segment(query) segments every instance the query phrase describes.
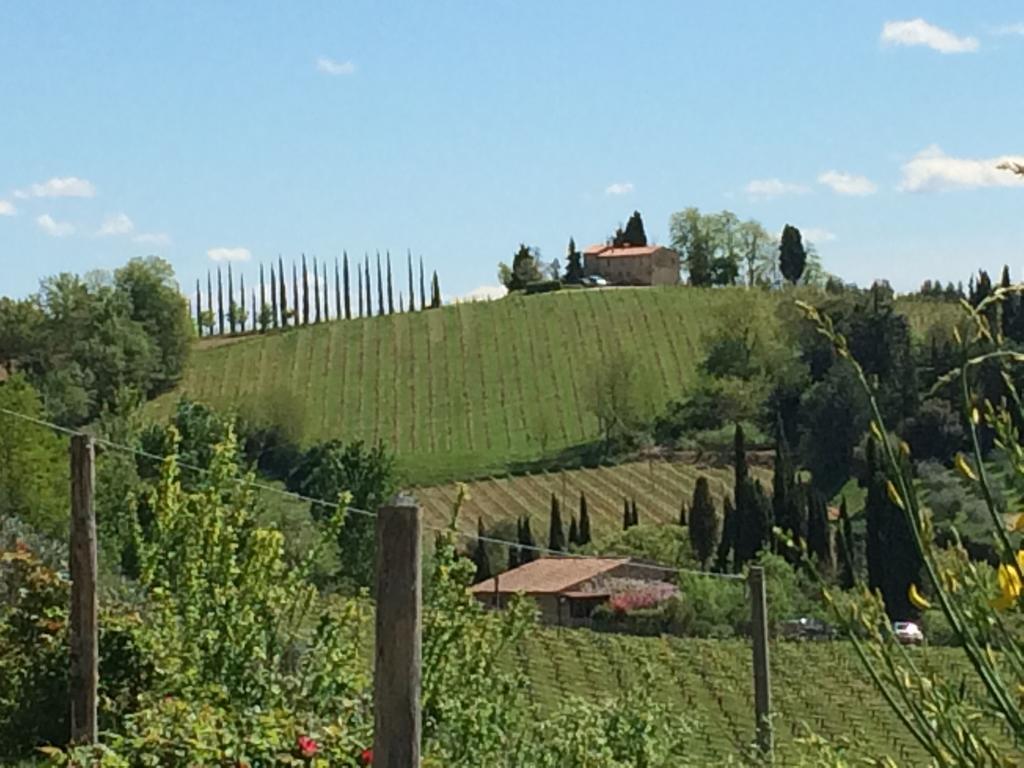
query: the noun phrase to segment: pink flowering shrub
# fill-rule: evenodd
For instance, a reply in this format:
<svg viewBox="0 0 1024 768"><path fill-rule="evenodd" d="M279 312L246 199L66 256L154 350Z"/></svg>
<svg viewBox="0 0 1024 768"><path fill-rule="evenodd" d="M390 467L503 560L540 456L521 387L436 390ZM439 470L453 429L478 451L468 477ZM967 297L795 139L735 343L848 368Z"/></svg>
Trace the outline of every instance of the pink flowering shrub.
<svg viewBox="0 0 1024 768"><path fill-rule="evenodd" d="M609 601L609 606L614 613L619 615L626 614L639 609L650 608L657 606L678 594L679 590L674 584L663 582L635 582L626 588L613 593Z"/></svg>

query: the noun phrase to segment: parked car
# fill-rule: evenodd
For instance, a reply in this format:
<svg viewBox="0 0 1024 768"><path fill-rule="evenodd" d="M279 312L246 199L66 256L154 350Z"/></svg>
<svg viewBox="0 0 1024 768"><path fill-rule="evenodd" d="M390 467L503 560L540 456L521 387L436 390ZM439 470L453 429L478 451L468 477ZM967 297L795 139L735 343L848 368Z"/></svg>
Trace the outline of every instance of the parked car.
<svg viewBox="0 0 1024 768"><path fill-rule="evenodd" d="M793 640L826 640L833 639L836 635L835 629L826 623L816 618L802 617L781 622L779 629L782 638Z"/></svg>
<svg viewBox="0 0 1024 768"><path fill-rule="evenodd" d="M897 621L892 624L893 633L898 642L907 645L921 645L924 641L924 636L922 630L916 623L908 621Z"/></svg>
<svg viewBox="0 0 1024 768"><path fill-rule="evenodd" d="M583 278L582 283L586 286L599 287L608 285L608 281L600 275L591 275Z"/></svg>

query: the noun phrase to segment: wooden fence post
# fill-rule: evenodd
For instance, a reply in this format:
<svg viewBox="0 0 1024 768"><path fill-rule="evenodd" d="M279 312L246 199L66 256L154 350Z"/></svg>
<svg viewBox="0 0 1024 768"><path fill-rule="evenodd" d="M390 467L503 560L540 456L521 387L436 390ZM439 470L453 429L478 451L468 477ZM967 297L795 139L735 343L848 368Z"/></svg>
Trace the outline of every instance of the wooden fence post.
<svg viewBox="0 0 1024 768"><path fill-rule="evenodd" d="M374 765L380 768L420 768L421 731L420 691L421 677L421 510L413 498L400 494L378 510L376 522L376 643L374 677Z"/></svg>
<svg viewBox="0 0 1024 768"><path fill-rule="evenodd" d="M758 747L763 757L771 761L773 753L773 734L771 718L771 691L768 641L767 605L764 576L764 569L759 566L752 566L749 571L748 583L750 588L753 652L756 736Z"/></svg>
<svg viewBox="0 0 1024 768"><path fill-rule="evenodd" d="M74 435L71 439L71 514L69 559L71 581L70 642L70 742L77 744L94 744L97 740L98 654L98 608L96 584L97 562L97 535L93 500L94 488L94 447L92 438L84 435Z"/></svg>

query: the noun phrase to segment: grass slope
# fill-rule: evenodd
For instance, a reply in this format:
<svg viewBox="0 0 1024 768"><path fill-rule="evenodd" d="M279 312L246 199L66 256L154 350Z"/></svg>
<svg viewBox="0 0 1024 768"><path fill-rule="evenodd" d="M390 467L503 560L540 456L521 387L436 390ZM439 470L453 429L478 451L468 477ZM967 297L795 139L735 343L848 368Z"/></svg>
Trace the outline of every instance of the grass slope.
<svg viewBox="0 0 1024 768"><path fill-rule="evenodd" d="M303 443L329 438L382 440L395 450L407 482L422 484L498 474L593 441L599 436L596 420L588 411L586 393L601 362L626 349L644 380L651 414L682 393L695 376L705 339L728 302L760 302L772 307L792 296L758 291L662 287L572 291L445 307L439 310L336 322L228 341L218 340L199 344L179 388L155 402L154 411L166 413L181 394L215 405L263 413L292 427ZM955 306L934 302L908 302L915 333L923 337L935 323L944 324Z"/></svg>
<svg viewBox="0 0 1024 768"><path fill-rule="evenodd" d="M489 530L502 521L513 520L521 516L532 516L534 534L545 537L550 510L550 496L555 493L561 500L563 521L568 527L570 516L577 515L580 491L586 493L593 534L597 537L609 537L622 530L623 498L636 499L640 521L645 524L678 522L681 502L685 499L689 507L697 477L707 475L714 496L719 507L725 495L732 495L733 471L731 467L679 461L652 460L607 466L479 480L467 484L468 498L460 513L460 528L475 534L477 518L482 518ZM414 494L423 506L427 523L442 526L449 522L458 487L454 484L417 488ZM769 469L753 467L751 472L769 485L772 474Z"/></svg>

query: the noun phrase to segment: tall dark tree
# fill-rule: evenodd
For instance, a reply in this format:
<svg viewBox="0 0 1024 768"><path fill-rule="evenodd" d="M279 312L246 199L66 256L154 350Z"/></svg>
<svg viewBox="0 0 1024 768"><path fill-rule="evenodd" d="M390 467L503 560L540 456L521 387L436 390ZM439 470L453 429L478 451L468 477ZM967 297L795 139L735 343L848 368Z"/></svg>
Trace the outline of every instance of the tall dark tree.
<svg viewBox="0 0 1024 768"><path fill-rule="evenodd" d="M523 564L531 562L538 558L538 554L536 544L531 528L530 518L527 516L521 519L521 524L519 540L520 546L520 562Z"/></svg>
<svg viewBox="0 0 1024 768"><path fill-rule="evenodd" d="M434 271L432 276L431 287L431 303L430 305L432 309L440 308L442 304L441 289L440 291L438 276L436 271Z"/></svg>
<svg viewBox="0 0 1024 768"><path fill-rule="evenodd" d="M343 313L343 299L339 260L335 257L334 272L335 294L335 319L341 319L346 316ZM347 303L347 285L344 299Z"/></svg>
<svg viewBox="0 0 1024 768"><path fill-rule="evenodd" d="M737 521L737 515L733 501L730 496L726 496L723 501L723 518L722 533L716 554L716 570L723 573L731 570L733 552L735 548Z"/></svg>
<svg viewBox="0 0 1024 768"><path fill-rule="evenodd" d="M195 308L197 332L199 337L203 337L202 306L202 299L201 284L199 279L196 280L196 303Z"/></svg>
<svg viewBox="0 0 1024 768"><path fill-rule="evenodd" d="M376 255L377 289L377 313L379 317L385 315L384 292L382 276L382 270L379 250Z"/></svg>
<svg viewBox="0 0 1024 768"><path fill-rule="evenodd" d="M612 243L617 247L627 246L640 247L647 246L648 243L641 215L638 211L634 211L627 223L625 229L617 231Z"/></svg>
<svg viewBox="0 0 1024 768"><path fill-rule="evenodd" d="M556 495L552 492L551 500L548 548L555 551L565 551L566 547L565 533L561 517L560 502Z"/></svg>
<svg viewBox="0 0 1024 768"><path fill-rule="evenodd" d="M213 332L212 323L212 319L214 316L214 306L212 284L212 278L210 270L208 268L207 279L207 310L211 319L211 326L208 330L211 336Z"/></svg>
<svg viewBox="0 0 1024 768"><path fill-rule="evenodd" d="M250 315L252 319L252 327L254 331L258 329L258 313L255 287L251 292L251 311Z"/></svg>
<svg viewBox="0 0 1024 768"><path fill-rule="evenodd" d="M848 513L845 495L841 500L839 511L840 532L839 541L840 566L839 579L840 587L847 590L853 588L856 580L853 530L851 521Z"/></svg>
<svg viewBox="0 0 1024 768"><path fill-rule="evenodd" d="M692 549L701 567L706 569L717 550L722 536L722 519L715 507L707 477L702 475L698 479L694 489L688 530Z"/></svg>
<svg viewBox="0 0 1024 768"><path fill-rule="evenodd" d="M217 282L218 294L218 321L219 333L223 336L225 332L225 315L223 297L223 283L221 270L218 265L217 272L218 278Z"/></svg>
<svg viewBox="0 0 1024 768"><path fill-rule="evenodd" d="M301 254L301 261L302 289L302 323L307 326L310 322L309 283L307 266L305 254Z"/></svg>
<svg viewBox="0 0 1024 768"><path fill-rule="evenodd" d="M420 303L420 309L426 309L427 307L425 283L423 258L420 255L419 262L419 281Z"/></svg>
<svg viewBox="0 0 1024 768"><path fill-rule="evenodd" d="M386 253L386 269L387 291L387 300L388 314L394 314L395 310L394 294L393 287L392 270L389 249Z"/></svg>
<svg viewBox="0 0 1024 768"><path fill-rule="evenodd" d="M228 282L227 297L228 295L228 305L227 309L229 328L232 335L236 333L236 306L235 297L233 289L232 265L229 263L227 268Z"/></svg>
<svg viewBox="0 0 1024 768"><path fill-rule="evenodd" d="M485 541L486 533L482 519L478 517L477 539L473 559L476 569L474 579L474 583L479 583L488 579L493 575Z"/></svg>
<svg viewBox="0 0 1024 768"><path fill-rule="evenodd" d="M330 311L328 275L327 267L326 263L322 263L321 281L322 289L323 309L322 313L324 321L330 321ZM340 317L338 314L335 318Z"/></svg>
<svg viewBox="0 0 1024 768"><path fill-rule="evenodd" d="M779 266L783 277L791 283L796 284L803 275L807 261L807 255L799 229L786 223L782 233L779 250Z"/></svg>
<svg viewBox="0 0 1024 768"><path fill-rule="evenodd" d="M279 255L278 264L278 286L280 295L279 300L281 319L281 326L286 329L289 324L289 315L287 295L287 290L284 267L283 266L283 260Z"/></svg>
<svg viewBox="0 0 1024 768"><path fill-rule="evenodd" d="M238 302L239 312L238 320L241 332L245 334L246 328L246 312L245 314L246 296L244 274L243 272L240 277L239 304Z"/></svg>
<svg viewBox="0 0 1024 768"><path fill-rule="evenodd" d="M568 541L571 546L580 546L579 537L579 533L577 521L575 515L571 515L568 537Z"/></svg>
<svg viewBox="0 0 1024 768"><path fill-rule="evenodd" d="M401 290L399 290L398 295L398 313L405 313L404 298Z"/></svg>
<svg viewBox="0 0 1024 768"><path fill-rule="evenodd" d="M585 494L582 490L580 493L579 512L579 545L585 545L591 543L591 528L589 512Z"/></svg>
<svg viewBox="0 0 1024 768"><path fill-rule="evenodd" d="M415 301L415 296L413 270L413 266L411 254L411 250L407 250L408 282L408 294L409 298L408 311L412 312L416 310Z"/></svg>
<svg viewBox="0 0 1024 768"><path fill-rule="evenodd" d="M807 509L808 522L807 527L807 544L809 552L815 559L819 571L824 575L830 574L834 567L834 558L831 541L828 517L828 507L826 498L819 492L812 490L808 496Z"/></svg>
<svg viewBox="0 0 1024 768"><path fill-rule="evenodd" d="M795 549L786 553L789 559L794 559L798 556L801 541L805 535L805 527L801 494L797 486L789 449L784 432L780 425L776 442L774 461L772 487L772 506L774 518L779 528L792 539Z"/></svg>
<svg viewBox="0 0 1024 768"><path fill-rule="evenodd" d="M623 530L628 530L632 525L632 512L628 499L624 498L623 501Z"/></svg>
<svg viewBox="0 0 1024 768"><path fill-rule="evenodd" d="M298 280L296 265L293 260L292 265L293 308L295 315L295 325L298 326L300 321L308 322L308 302L305 291L303 291L303 303L305 311L301 317L299 316L300 306L300 284Z"/></svg>
<svg viewBox="0 0 1024 768"><path fill-rule="evenodd" d="M276 330L279 326L278 299L278 292L276 270L272 261L270 272L270 287L271 299L272 321L272 327Z"/></svg>
<svg viewBox="0 0 1024 768"><path fill-rule="evenodd" d="M321 301L321 284L319 279L319 271L317 259L314 255L312 262L313 273L314 305L314 321L318 324L322 322Z"/></svg>
<svg viewBox="0 0 1024 768"><path fill-rule="evenodd" d="M577 248L573 238L571 236L567 249L567 254L566 269L564 277L564 282L568 284L577 284L581 283L584 276L584 271L581 254Z"/></svg>
<svg viewBox="0 0 1024 768"><path fill-rule="evenodd" d="M637 504L635 498L631 500L631 526L637 526L639 523L638 511Z"/></svg>
<svg viewBox="0 0 1024 768"><path fill-rule="evenodd" d="M350 281L349 264L347 252L343 252L343 274L344 296L344 313L345 319L351 319ZM360 303L361 305L361 296Z"/></svg>
<svg viewBox="0 0 1024 768"><path fill-rule="evenodd" d="M771 500L767 497L761 484L750 477L747 462L744 431L738 423L734 434L735 516L734 566L738 568L756 557L757 553L767 548L770 540L772 525Z"/></svg>
<svg viewBox="0 0 1024 768"><path fill-rule="evenodd" d="M363 273L361 267L360 269L357 264L357 286L358 308L358 317L364 317L364 302L363 279Z"/></svg>
<svg viewBox="0 0 1024 768"><path fill-rule="evenodd" d="M365 254L364 269L365 308L367 317L373 315L372 292L372 284L370 272L370 261L367 253Z"/></svg>
<svg viewBox="0 0 1024 768"><path fill-rule="evenodd" d="M263 312L263 308L267 306L266 290L264 266L261 261L259 271L260 278L259 281L259 288L260 310L261 314Z"/></svg>

